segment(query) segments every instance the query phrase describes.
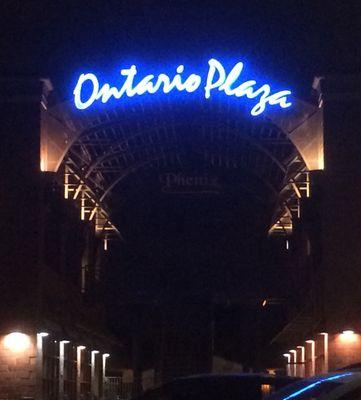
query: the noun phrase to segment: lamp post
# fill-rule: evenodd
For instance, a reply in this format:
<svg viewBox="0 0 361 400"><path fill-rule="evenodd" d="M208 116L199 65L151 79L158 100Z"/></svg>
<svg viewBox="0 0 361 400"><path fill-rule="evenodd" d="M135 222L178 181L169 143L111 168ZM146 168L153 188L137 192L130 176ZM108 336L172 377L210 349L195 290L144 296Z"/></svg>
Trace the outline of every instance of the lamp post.
<svg viewBox="0 0 361 400"><path fill-rule="evenodd" d="M77 378L76 382L77 386L77 399L80 399L81 397L81 391L82 371L82 352L86 347L81 345L79 346L77 346Z"/></svg>
<svg viewBox="0 0 361 400"><path fill-rule="evenodd" d="M61 340L59 343L59 399L62 400L64 397L64 383L65 363L65 344L71 343L68 341L70 340Z"/></svg>
<svg viewBox="0 0 361 400"><path fill-rule="evenodd" d="M288 376L292 376L290 365L291 359L291 354L287 353L284 353L283 356L284 357L287 359L286 371L286 375Z"/></svg>
<svg viewBox="0 0 361 400"><path fill-rule="evenodd" d="M324 332L323 332L319 335L322 335L324 340L323 344L324 346L324 372L328 372L329 368L329 358L328 345L329 337L328 333Z"/></svg>
<svg viewBox="0 0 361 400"><path fill-rule="evenodd" d="M105 353L102 356L102 392L103 396L102 396L104 399L105 395L104 397L106 386L106 362L108 357L109 359L110 355L111 354Z"/></svg>
<svg viewBox="0 0 361 400"><path fill-rule="evenodd" d="M100 352L97 350L92 350L91 353L91 395L92 399L98 398L99 386L99 381L97 377L96 370L96 355Z"/></svg>
<svg viewBox="0 0 361 400"><path fill-rule="evenodd" d="M300 375L301 377L305 377L305 347L303 346L297 346L297 349L300 349Z"/></svg>
<svg viewBox="0 0 361 400"><path fill-rule="evenodd" d="M309 352L310 356L307 358L309 359L311 363L310 370L310 376L314 376L315 374L315 341L311 339L310 340L306 340L306 344L307 344L310 350Z"/></svg>
<svg viewBox="0 0 361 400"><path fill-rule="evenodd" d="M43 396L43 359L44 361L43 354L43 338L47 337L49 334L46 332L41 332L36 334L36 379L37 383L36 387L37 395L37 399L42 400Z"/></svg>

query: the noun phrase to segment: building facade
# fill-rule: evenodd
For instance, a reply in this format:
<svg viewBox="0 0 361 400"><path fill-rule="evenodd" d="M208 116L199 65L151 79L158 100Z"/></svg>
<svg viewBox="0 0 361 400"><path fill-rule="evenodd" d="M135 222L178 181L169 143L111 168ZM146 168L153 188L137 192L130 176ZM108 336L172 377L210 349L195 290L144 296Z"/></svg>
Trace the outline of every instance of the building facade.
<svg viewBox="0 0 361 400"><path fill-rule="evenodd" d="M149 164L164 165L174 167L181 157L179 151L184 145L177 130L169 113L158 107L149 121L145 114L140 125L137 111L125 122L120 118L122 110L111 110L93 115L76 113L66 104L50 104L47 100L52 89L50 81L30 80L6 80L1 98L1 185L3 192L0 209L1 231L1 298L0 393L5 398L74 399L104 397L105 365L111 349L120 345L106 331L103 298L104 262L111 242L122 236L107 209L107 201L114 189L128 175ZM212 168L244 168L240 185L250 188L271 187L276 200L269 233L285 244L288 262L297 279L292 287L295 305L288 324L273 341L279 354L271 367L283 365L289 375L308 376L361 361L361 352L359 308L361 304L359 232L361 228L360 193L361 172L359 165L361 150L360 129L361 85L358 77L328 77L315 80L315 89L319 94L319 106L297 101L294 109L283 115L269 113L267 122L242 127L243 139L254 152L239 165L224 150L219 151L220 141L236 147L232 133L242 131L238 126L219 127L227 111L221 110L216 121L210 119L211 112L207 109L205 113L209 127L203 138L213 143L212 153L208 148L201 155ZM170 311L168 320L181 315L183 323L179 326L179 319L171 325L165 319L163 333L170 329L159 342L160 358L156 373L160 382L185 373L210 370L212 362L212 321L204 311L197 317L199 338L190 328L197 329L191 318L188 323L181 306L177 315ZM217 302L233 302L231 294L217 293ZM134 378L141 376L141 368L137 359L133 362ZM158 118L164 118L164 129L153 124ZM261 158L264 168L257 176L260 164L252 164ZM267 191L257 192L258 197L270 198ZM197 120L199 132L205 126ZM181 343L182 357L176 351ZM280 150L280 142L287 149Z"/></svg>
<svg viewBox="0 0 361 400"><path fill-rule="evenodd" d="M1 269L0 290L1 294L0 351L0 397L6 399L35 398L39 399L74 398L102 398L106 359L113 348L119 347L119 343L105 329L104 306L102 302L101 268L104 249L103 242L94 237L94 228L80 220L77 208L73 205L67 204L54 174L42 173L40 162L41 111L46 105L46 97L51 87L49 82L32 79L13 79L4 81L4 89L0 97L1 126L1 193Z"/></svg>

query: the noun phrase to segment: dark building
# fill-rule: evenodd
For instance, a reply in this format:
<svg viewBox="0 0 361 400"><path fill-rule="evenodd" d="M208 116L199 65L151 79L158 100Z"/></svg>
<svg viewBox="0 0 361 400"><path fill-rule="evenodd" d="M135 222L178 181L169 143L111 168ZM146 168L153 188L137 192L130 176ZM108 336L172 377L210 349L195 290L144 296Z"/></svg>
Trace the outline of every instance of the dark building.
<svg viewBox="0 0 361 400"><path fill-rule="evenodd" d="M41 114L46 107L46 99L51 87L50 82L30 79L4 80L1 96L1 149L2 191L0 211L1 215L1 275L0 284L1 300L0 393L5 398L52 398L98 396L102 393L103 374L107 353L114 348L119 348L119 343L106 331L101 274L104 259L103 242L94 235L94 226L79 219L79 209L65 201L61 182L55 173L42 173L40 164Z"/></svg>
<svg viewBox="0 0 361 400"><path fill-rule="evenodd" d="M357 167L361 143L359 135L360 79L356 76L331 76L315 79L314 86L319 95L319 105L323 113L322 124L324 148L324 170L311 172L310 181L310 199L305 202L303 215L292 240L294 250L289 262L308 272L308 283L299 295L299 312L275 339L275 343L281 344L286 357L292 361L288 366L293 374L310 374L359 362L360 358L360 331L358 314L360 299L358 262L360 255L360 247L358 243L358 234L360 221L359 204L359 193L360 171ZM306 300L302 295L308 289L309 296ZM290 348L294 349L289 353Z"/></svg>

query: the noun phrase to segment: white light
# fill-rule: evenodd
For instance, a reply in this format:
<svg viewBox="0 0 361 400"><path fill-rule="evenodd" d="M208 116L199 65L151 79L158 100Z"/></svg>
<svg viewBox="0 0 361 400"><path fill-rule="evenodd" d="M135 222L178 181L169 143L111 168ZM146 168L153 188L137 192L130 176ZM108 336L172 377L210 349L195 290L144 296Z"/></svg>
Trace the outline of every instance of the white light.
<svg viewBox="0 0 361 400"><path fill-rule="evenodd" d="M45 332L42 332L38 333L38 336L41 337L45 337L49 336L49 333Z"/></svg>
<svg viewBox="0 0 361 400"><path fill-rule="evenodd" d="M296 348L301 350L301 362L305 362L305 347L303 346L296 346L298 347Z"/></svg>
<svg viewBox="0 0 361 400"><path fill-rule="evenodd" d="M110 357L110 354L109 353L105 353L104 352L103 357L106 358Z"/></svg>
<svg viewBox="0 0 361 400"><path fill-rule="evenodd" d="M91 353L96 354L100 353L99 352L98 350L92 350Z"/></svg>
<svg viewBox="0 0 361 400"><path fill-rule="evenodd" d="M352 330L348 329L349 330L344 330L339 336L340 340L346 343L353 343L358 341L359 339L358 335Z"/></svg>
<svg viewBox="0 0 361 400"><path fill-rule="evenodd" d="M176 69L176 73L173 72L170 76L164 73L161 73L157 75L151 74L146 75L135 83L134 80L138 73L136 65L132 65L128 68L120 70L120 75L124 78L119 86L112 86L108 83L100 84L97 76L92 73L84 73L79 76L78 80L73 92L74 96L74 103L77 108L81 110L88 108L96 101L107 103L112 97L117 100L124 96L130 97L151 94L161 91L166 94L175 91L192 93L201 87L203 81L204 97L207 99L211 97L213 91L222 92L227 96L231 96L236 98L245 97L249 99L257 99L257 102L251 110L251 115L256 116L262 114L265 110L267 106L272 106L277 105L281 108L289 108L292 104L289 100L292 91L286 90L272 93L270 85L266 84L260 85L254 80L244 80L240 77L243 71L244 64L241 62L236 63L231 70L227 73L223 65L217 60L213 58L208 61L208 71L207 76L202 78L200 75L193 73L183 76L185 68L184 65L179 65ZM89 89L87 94L82 93L83 89L83 85Z"/></svg>
<svg viewBox="0 0 361 400"><path fill-rule="evenodd" d="M29 348L31 344L30 337L27 335L23 333L17 332L13 332L5 336L4 341L4 346L5 348L14 352L20 352L24 351Z"/></svg>
<svg viewBox="0 0 361 400"><path fill-rule="evenodd" d="M71 342L68 340L62 340L61 339L60 344L67 344Z"/></svg>
<svg viewBox="0 0 361 400"><path fill-rule="evenodd" d="M78 350L81 350L79 351L86 349L86 346L80 345L81 346L77 346Z"/></svg>
<svg viewBox="0 0 361 400"><path fill-rule="evenodd" d="M356 333L352 330L345 330L341 333L344 335L350 336L355 334Z"/></svg>
<svg viewBox="0 0 361 400"><path fill-rule="evenodd" d="M290 352L293 356L293 362L295 362L296 364L297 360L297 351L293 349L291 350L289 350L289 354Z"/></svg>

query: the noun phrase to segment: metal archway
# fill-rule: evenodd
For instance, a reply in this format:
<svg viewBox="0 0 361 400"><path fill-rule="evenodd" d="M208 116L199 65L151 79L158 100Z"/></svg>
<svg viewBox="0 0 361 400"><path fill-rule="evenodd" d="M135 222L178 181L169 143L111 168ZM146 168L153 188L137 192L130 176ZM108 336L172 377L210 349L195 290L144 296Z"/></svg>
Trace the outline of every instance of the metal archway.
<svg viewBox="0 0 361 400"><path fill-rule="evenodd" d="M127 112L128 119L120 118L125 109L112 109L105 112L79 114L72 109L68 103L64 103L42 113L42 133L41 162L43 170L57 171L67 156L66 164L72 164L73 170L77 170L78 180L75 193L83 192L80 188L88 188L86 193L92 193L93 203L107 216L106 220L108 224L110 220L104 201L114 187L131 172L156 160L163 159L169 150L178 144L179 138L173 137L169 132L183 125L172 118L167 121L162 121L160 116L171 113L172 105L166 102L152 107L150 119L144 112L144 106L141 104ZM273 147L247 134L242 129L242 135L238 135L237 139L248 144L272 164L276 165L285 178L291 166L275 153L274 148L282 142L287 146L293 146L294 150L293 154L301 165L301 172L294 176L288 177L289 181L283 182L283 186L290 186L293 190L287 192L290 199L298 198L304 182L304 172L322 167L323 159L321 117L320 110L308 104L298 101L295 108L284 115L279 113L269 114L255 129L260 131L260 126L272 126L281 133L274 140ZM234 136L238 126L229 122L229 113L226 107L214 113L220 115L222 122L202 121L203 127L210 127L217 132L231 131ZM291 208L281 195L278 203L283 205L276 211L270 229L278 224L284 232L282 212L290 221ZM104 178L112 167L117 177L108 181ZM161 138L157 144L152 138L152 133ZM139 122L139 115L142 111L144 118ZM223 139L214 142L220 145ZM131 128L130 136L125 132ZM132 144L139 141L138 147ZM169 142L163 140L168 137ZM272 182L269 186L275 186Z"/></svg>

